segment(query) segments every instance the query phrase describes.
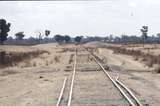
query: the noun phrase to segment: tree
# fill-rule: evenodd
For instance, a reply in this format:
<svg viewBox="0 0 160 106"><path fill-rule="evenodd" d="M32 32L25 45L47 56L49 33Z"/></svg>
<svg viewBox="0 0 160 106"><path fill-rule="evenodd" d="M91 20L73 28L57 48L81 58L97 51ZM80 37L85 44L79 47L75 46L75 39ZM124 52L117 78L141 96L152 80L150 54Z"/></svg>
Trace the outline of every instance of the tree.
<svg viewBox="0 0 160 106"><path fill-rule="evenodd" d="M4 19L0 19L0 44L3 44L5 40L7 40L8 33L10 30L10 28L11 24L6 22L6 20Z"/></svg>
<svg viewBox="0 0 160 106"><path fill-rule="evenodd" d="M9 41L12 41L13 40L12 36L10 36L6 39Z"/></svg>
<svg viewBox="0 0 160 106"><path fill-rule="evenodd" d="M66 35L64 37L65 42L67 43L71 41L71 40L70 36Z"/></svg>
<svg viewBox="0 0 160 106"><path fill-rule="evenodd" d="M112 42L114 39L112 34L110 34L109 37L109 42Z"/></svg>
<svg viewBox="0 0 160 106"><path fill-rule="evenodd" d="M48 37L50 33L50 31L49 30L45 30L45 35L46 37L44 39L45 42L48 42L49 41Z"/></svg>
<svg viewBox="0 0 160 106"><path fill-rule="evenodd" d="M96 36L94 37L95 41L100 41L104 40L104 38Z"/></svg>
<svg viewBox="0 0 160 106"><path fill-rule="evenodd" d="M48 37L50 33L50 31L49 30L45 30L45 36Z"/></svg>
<svg viewBox="0 0 160 106"><path fill-rule="evenodd" d="M121 38L117 36L114 38L114 42L117 43L119 43L121 40Z"/></svg>
<svg viewBox="0 0 160 106"><path fill-rule="evenodd" d="M74 42L80 43L83 36L76 36L74 40L76 41Z"/></svg>
<svg viewBox="0 0 160 106"><path fill-rule="evenodd" d="M36 36L36 40L40 43L41 43L43 35L42 35L41 31L37 31L35 32L37 37Z"/></svg>
<svg viewBox="0 0 160 106"><path fill-rule="evenodd" d="M29 43L32 44L37 43L36 39L33 37L29 37L28 40Z"/></svg>
<svg viewBox="0 0 160 106"><path fill-rule="evenodd" d="M160 33L157 34L158 39L158 43L160 43Z"/></svg>
<svg viewBox="0 0 160 106"><path fill-rule="evenodd" d="M125 44L127 44L128 40L129 42L129 37L128 36L123 34L124 35L121 35L122 42Z"/></svg>
<svg viewBox="0 0 160 106"><path fill-rule="evenodd" d="M146 38L147 40L148 35L147 37L148 27L149 26L142 26L141 32L142 32L143 45L144 48L144 44Z"/></svg>
<svg viewBox="0 0 160 106"><path fill-rule="evenodd" d="M107 36L104 38L104 42L108 42L109 41L109 37Z"/></svg>
<svg viewBox="0 0 160 106"><path fill-rule="evenodd" d="M22 40L25 35L24 36L24 32L19 32L15 34L17 40Z"/></svg>
<svg viewBox="0 0 160 106"><path fill-rule="evenodd" d="M64 36L57 34L59 35L55 35L54 38L56 42L61 43L64 41Z"/></svg>

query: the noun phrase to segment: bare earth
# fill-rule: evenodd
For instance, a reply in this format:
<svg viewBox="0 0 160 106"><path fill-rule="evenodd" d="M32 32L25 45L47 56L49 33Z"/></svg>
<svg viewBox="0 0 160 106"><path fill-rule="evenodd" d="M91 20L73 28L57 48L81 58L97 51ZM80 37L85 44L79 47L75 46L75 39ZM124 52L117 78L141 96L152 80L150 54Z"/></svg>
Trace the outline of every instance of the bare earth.
<svg viewBox="0 0 160 106"><path fill-rule="evenodd" d="M28 62L24 61L12 67L8 67L0 70L0 106L55 106L65 77L68 77L67 83L67 87L64 94L63 100L61 105L66 106L68 101L68 91L70 86L70 82L73 68L73 60L71 63L70 60L76 47L78 48L77 63L77 67L74 85L72 102L72 106L129 106L128 102L127 102L106 76L103 72L93 60L91 60L87 52L81 51L80 47L72 44L65 45L49 44L43 44L39 45L27 47L19 46L21 47L13 47L14 49L18 48L19 51L36 50L46 50L50 52L50 54L43 54L38 57L32 59L27 61ZM104 48L100 48L95 53L101 57L105 58L107 64L113 67L114 71L108 72L115 78L118 74L121 81L129 87L142 103L144 106L148 104L150 106L159 106L160 102L160 74L153 73L150 68L129 56L119 54L115 54L110 50ZM90 46L94 47L94 45L86 44L86 46ZM1 49L5 49L10 47L0 47Z"/></svg>

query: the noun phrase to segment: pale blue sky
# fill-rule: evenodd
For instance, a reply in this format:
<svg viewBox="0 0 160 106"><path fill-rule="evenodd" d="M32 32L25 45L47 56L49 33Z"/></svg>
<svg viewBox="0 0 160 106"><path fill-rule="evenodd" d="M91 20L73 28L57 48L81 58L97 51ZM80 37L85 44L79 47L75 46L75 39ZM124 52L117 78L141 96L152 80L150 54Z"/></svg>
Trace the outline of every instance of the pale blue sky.
<svg viewBox="0 0 160 106"><path fill-rule="evenodd" d="M0 2L0 18L4 18L12 24L11 30L9 34L12 35L19 31L24 31L27 36L36 36L36 32L43 31L47 29L51 30L51 35L58 34L67 34L73 36L79 35L100 36L105 36L110 34L119 35L123 34L136 35L140 35L140 29L142 25L149 25L149 34L155 34L160 32L160 12L159 14L160 6L160 0L105 0L101 1L40 1L36 2L26 1L8 1Z"/></svg>

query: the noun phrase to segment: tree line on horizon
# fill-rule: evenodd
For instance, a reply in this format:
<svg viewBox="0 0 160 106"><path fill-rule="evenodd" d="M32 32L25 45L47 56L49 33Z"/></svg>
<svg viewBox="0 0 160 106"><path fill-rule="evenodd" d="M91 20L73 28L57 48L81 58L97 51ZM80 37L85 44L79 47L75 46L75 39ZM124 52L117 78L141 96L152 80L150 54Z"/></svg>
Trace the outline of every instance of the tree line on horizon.
<svg viewBox="0 0 160 106"><path fill-rule="evenodd" d="M8 38L8 33L10 30L10 28L11 24L9 23L4 19L0 19L0 44L33 44L46 43L57 42L61 44L64 43L70 43L74 42L78 43L82 42L84 43L94 41L98 41L110 43L120 43L124 44L133 43L142 43L144 45L146 43L159 43L160 45L160 33L159 33L156 35L148 36L148 26L142 26L142 29L139 30L143 33L142 34L141 36L132 35L130 36L128 35L114 36L112 34L108 36L104 37L95 36L93 37L88 36L86 37L80 36L72 37L68 35L63 35L59 34L55 35L51 38L47 37L51 34L51 31L47 29L47 30L44 31L44 34L43 34L40 32L38 32L38 37L36 38L32 37L32 36L26 39L26 38L24 39L25 35L26 36L23 31L22 31L15 33L15 38L9 37Z"/></svg>
<svg viewBox="0 0 160 106"><path fill-rule="evenodd" d="M37 38L32 37L32 36L26 39L23 38L26 36L23 31L22 31L15 33L15 38L14 38L10 36L8 38L8 33L10 30L10 29L11 24L10 23L6 23L8 22L4 19L0 19L0 44L3 45L4 43L7 44L32 44L47 43L51 42L66 43L75 42L80 43L83 36L77 36L74 38L73 38L68 35L61 35L59 34L53 36L55 37L51 38L47 37L49 36L51 31L49 30L45 30L44 33L43 35L41 32L38 32L38 34L39 34Z"/></svg>

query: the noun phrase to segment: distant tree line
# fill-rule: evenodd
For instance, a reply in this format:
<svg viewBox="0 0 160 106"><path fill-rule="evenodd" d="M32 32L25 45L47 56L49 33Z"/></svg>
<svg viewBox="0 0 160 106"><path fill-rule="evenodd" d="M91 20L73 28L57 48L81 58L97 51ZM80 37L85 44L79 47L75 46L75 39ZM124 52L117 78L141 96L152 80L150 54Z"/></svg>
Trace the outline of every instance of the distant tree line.
<svg viewBox="0 0 160 106"><path fill-rule="evenodd" d="M96 36L92 37L88 36L86 37L80 36L72 37L68 35L64 35L58 34L51 37L47 37L50 35L51 35L51 31L47 29L47 30L44 31L44 34L40 32L38 32L38 37L33 37L25 38L26 34L22 31L15 33L15 38L12 38L10 35L8 38L8 33L10 30L10 28L11 24L9 23L4 19L0 19L0 44L22 44L27 45L31 44L31 45L35 44L46 43L56 42L60 44L69 43L84 43L93 41L97 41L111 43L119 43L123 44L134 43L142 44L144 45L146 43L150 43L154 44L159 43L160 45L160 33L157 33L159 34L149 36L147 32L148 32L148 26L142 26L142 29L139 30L143 33L139 36L133 35L124 35L124 34L120 36L113 36L111 33L109 36L103 37Z"/></svg>
<svg viewBox="0 0 160 106"><path fill-rule="evenodd" d="M51 38L46 38L48 37L42 38L37 38L33 37L25 38L24 40L25 35L24 32L19 32L15 34L15 38L11 37L11 36L7 38L7 41L6 39L5 44L15 44L19 45L17 44L24 45L31 45L38 44L49 43L56 42L60 44L73 43L78 43L82 42L82 40L83 36L70 37L69 35L61 35L59 34L55 35Z"/></svg>

